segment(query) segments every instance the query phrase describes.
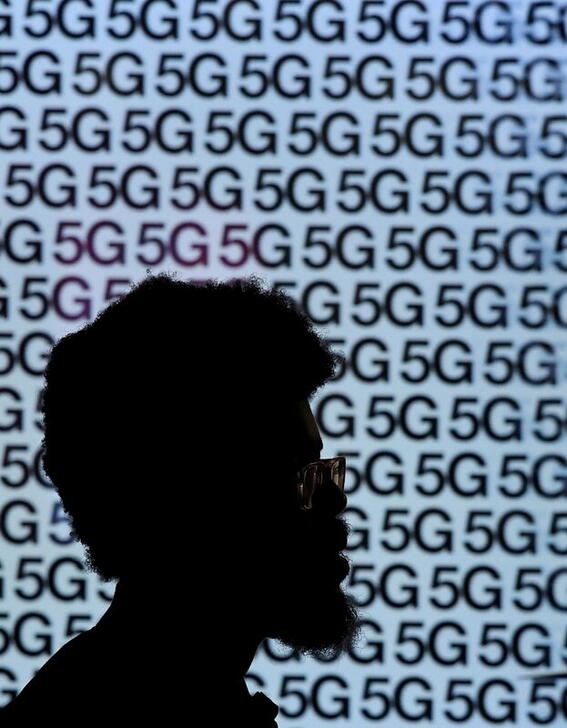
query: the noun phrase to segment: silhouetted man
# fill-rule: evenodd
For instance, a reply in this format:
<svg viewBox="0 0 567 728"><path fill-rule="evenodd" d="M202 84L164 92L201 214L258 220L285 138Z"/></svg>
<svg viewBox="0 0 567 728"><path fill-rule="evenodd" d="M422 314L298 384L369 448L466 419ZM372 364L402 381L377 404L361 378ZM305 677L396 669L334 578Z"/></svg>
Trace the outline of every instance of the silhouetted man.
<svg viewBox="0 0 567 728"><path fill-rule="evenodd" d="M58 650L0 715L2 727L56 719L58 725L133 724L138 720L155 720L154 725L181 725L197 718L202 726L276 727L277 705L261 692L250 695L244 679L260 643L268 636L315 657L343 652L360 632L357 610L340 585L350 569L344 554L348 528L340 516L347 498L330 479L320 483L307 510L298 484L303 466L319 459L323 445L308 399L333 375L337 358L291 298L278 290L264 290L257 276L227 281L182 282L163 274L147 278L101 312L93 322L57 341L45 370L43 463L71 520L73 534L85 547L87 565L105 581L118 580L113 602L97 624Z"/></svg>

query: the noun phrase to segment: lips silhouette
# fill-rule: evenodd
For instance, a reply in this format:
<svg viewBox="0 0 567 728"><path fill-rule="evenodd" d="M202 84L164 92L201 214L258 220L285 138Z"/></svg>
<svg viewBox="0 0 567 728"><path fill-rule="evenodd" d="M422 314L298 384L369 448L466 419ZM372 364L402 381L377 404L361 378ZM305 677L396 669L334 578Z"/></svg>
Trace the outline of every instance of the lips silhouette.
<svg viewBox="0 0 567 728"><path fill-rule="evenodd" d="M350 571L350 565L347 559L339 552L336 557L336 566L337 576L340 584L348 575Z"/></svg>

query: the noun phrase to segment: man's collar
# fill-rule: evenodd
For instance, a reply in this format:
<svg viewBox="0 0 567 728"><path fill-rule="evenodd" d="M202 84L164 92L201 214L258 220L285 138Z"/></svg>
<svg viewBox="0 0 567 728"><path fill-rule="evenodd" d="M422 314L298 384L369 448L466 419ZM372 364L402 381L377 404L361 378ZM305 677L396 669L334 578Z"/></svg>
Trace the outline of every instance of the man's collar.
<svg viewBox="0 0 567 728"><path fill-rule="evenodd" d="M246 718L248 728L278 728L277 723L275 719L279 711L279 707L261 691L256 691L252 696L249 692L244 677L239 684L239 697L242 702L239 708L242 712L242 718Z"/></svg>

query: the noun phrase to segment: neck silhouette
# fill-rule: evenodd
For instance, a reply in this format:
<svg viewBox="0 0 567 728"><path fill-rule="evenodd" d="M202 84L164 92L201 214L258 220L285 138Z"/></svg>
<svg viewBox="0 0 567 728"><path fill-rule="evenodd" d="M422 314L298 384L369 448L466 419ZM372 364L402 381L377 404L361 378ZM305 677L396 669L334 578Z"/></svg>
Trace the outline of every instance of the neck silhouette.
<svg viewBox="0 0 567 728"><path fill-rule="evenodd" d="M132 574L122 577L117 583L113 601L94 629L135 664L140 660L156 659L170 665L182 655L191 655L191 667L203 674L203 689L216 688L238 696L244 695L247 690L244 678L266 633L254 610L245 604L235 605L229 601L221 612L217 606L218 598L214 593L209 597L201 592L196 600L191 589L179 579L157 580Z"/></svg>

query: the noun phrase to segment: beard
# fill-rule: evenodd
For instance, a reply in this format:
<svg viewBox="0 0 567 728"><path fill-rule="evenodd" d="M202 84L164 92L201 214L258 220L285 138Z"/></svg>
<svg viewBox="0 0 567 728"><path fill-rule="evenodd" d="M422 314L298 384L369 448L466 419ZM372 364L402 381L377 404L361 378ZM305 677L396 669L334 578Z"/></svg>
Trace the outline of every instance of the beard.
<svg viewBox="0 0 567 728"><path fill-rule="evenodd" d="M279 603L275 616L275 627L268 636L304 654L323 659L331 657L337 657L351 648L360 635L360 621L358 611L350 596L344 593L339 586L329 586L318 589L306 588L288 596Z"/></svg>
<svg viewBox="0 0 567 728"><path fill-rule="evenodd" d="M297 541L286 549L286 561L281 565L277 582L267 589L269 604L266 609L270 615L270 637L304 654L323 659L344 653L355 644L361 633L360 617L356 604L341 586L349 571L349 560L338 551L337 542L349 530L343 520L336 518L319 527L313 525L302 537L295 533Z"/></svg>

